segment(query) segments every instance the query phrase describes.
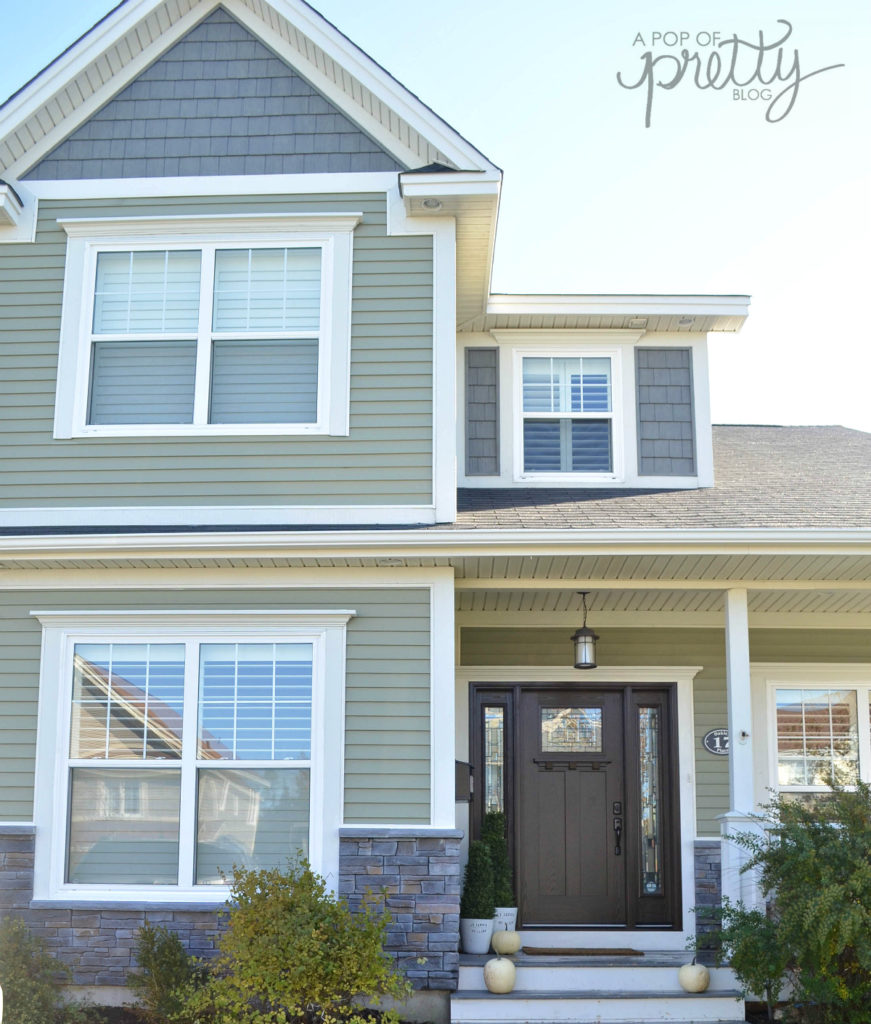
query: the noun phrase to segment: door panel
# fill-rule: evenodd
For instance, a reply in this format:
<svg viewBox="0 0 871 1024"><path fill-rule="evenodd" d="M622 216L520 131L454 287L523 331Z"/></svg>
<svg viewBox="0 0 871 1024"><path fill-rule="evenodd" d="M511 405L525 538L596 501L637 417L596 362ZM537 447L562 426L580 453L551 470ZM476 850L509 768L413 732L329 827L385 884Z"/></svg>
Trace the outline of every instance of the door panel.
<svg viewBox="0 0 871 1024"><path fill-rule="evenodd" d="M622 821L624 804L624 732L622 691L530 690L520 693L519 804L517 809L519 888L524 925L553 924L565 925L626 924L624 856L622 846L615 844L614 817Z"/></svg>

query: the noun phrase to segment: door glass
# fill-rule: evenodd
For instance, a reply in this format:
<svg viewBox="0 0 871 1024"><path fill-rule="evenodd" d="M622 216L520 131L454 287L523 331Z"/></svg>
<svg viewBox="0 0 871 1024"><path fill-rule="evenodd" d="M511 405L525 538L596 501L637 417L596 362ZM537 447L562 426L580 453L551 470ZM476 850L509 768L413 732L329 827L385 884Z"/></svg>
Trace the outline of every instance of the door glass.
<svg viewBox="0 0 871 1024"><path fill-rule="evenodd" d="M639 719L639 745L641 837L641 887L644 894L660 894L662 890L659 777L659 728L659 709L654 707L642 707L638 709Z"/></svg>
<svg viewBox="0 0 871 1024"><path fill-rule="evenodd" d="M541 717L541 752L579 753L584 752L602 753L602 709L598 707L542 707L540 711Z"/></svg>
<svg viewBox="0 0 871 1024"><path fill-rule="evenodd" d="M505 709L501 706L484 706L484 806L485 812L497 811L504 812L504 757Z"/></svg>

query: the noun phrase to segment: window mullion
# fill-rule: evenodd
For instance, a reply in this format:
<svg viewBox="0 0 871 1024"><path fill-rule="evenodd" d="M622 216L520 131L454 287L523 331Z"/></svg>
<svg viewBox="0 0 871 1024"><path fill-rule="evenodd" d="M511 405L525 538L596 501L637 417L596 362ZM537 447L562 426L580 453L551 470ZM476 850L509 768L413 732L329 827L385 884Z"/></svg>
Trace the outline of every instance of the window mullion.
<svg viewBox="0 0 871 1024"><path fill-rule="evenodd" d="M179 833L179 887L190 888L194 885L195 850L197 819L197 795L196 760L198 731L199 661L198 644L194 641L186 641L185 648L184 700Z"/></svg>
<svg viewBox="0 0 871 1024"><path fill-rule="evenodd" d="M216 246L203 246L202 253L196 367L193 424L204 425L209 422L209 406L212 353L212 309L214 286L214 271Z"/></svg>

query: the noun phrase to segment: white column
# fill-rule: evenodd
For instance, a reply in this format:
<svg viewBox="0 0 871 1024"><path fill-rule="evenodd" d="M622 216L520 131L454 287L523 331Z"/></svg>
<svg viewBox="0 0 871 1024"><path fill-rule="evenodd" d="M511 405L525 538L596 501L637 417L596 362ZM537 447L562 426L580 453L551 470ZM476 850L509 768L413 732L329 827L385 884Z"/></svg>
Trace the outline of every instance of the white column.
<svg viewBox="0 0 871 1024"><path fill-rule="evenodd" d="M749 906L758 904L758 893L755 879L748 873L742 873L740 868L747 858L746 851L728 838L737 832L755 831L758 826L752 816L754 809L754 783L748 606L746 589L734 589L726 592L725 615L726 670L729 743L729 812L719 816L722 838L722 894L734 901L742 900Z"/></svg>

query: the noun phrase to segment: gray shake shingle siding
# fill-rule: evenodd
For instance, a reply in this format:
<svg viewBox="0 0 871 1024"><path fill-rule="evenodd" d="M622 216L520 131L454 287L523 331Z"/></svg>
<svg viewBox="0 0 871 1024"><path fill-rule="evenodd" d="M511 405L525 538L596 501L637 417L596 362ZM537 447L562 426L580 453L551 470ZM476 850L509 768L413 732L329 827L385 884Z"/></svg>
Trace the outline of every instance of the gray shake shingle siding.
<svg viewBox="0 0 871 1024"><path fill-rule="evenodd" d="M466 475L471 476L499 474L499 435L498 418L499 414L498 395L499 354L498 348L466 348Z"/></svg>
<svg viewBox="0 0 871 1024"><path fill-rule="evenodd" d="M401 165L298 74L220 7L163 55L143 73L22 177L26 179L94 179L134 177L385 171L402 170Z"/></svg>
<svg viewBox="0 0 871 1024"><path fill-rule="evenodd" d="M715 426L714 431L715 486L709 488L687 489L460 489L457 523L439 529L717 530L738 529L871 529L871 433L836 427Z"/></svg>
<svg viewBox="0 0 871 1024"><path fill-rule="evenodd" d="M696 473L694 442L692 362L691 349L638 347L636 351L636 385L637 391L639 476L690 476Z"/></svg>

